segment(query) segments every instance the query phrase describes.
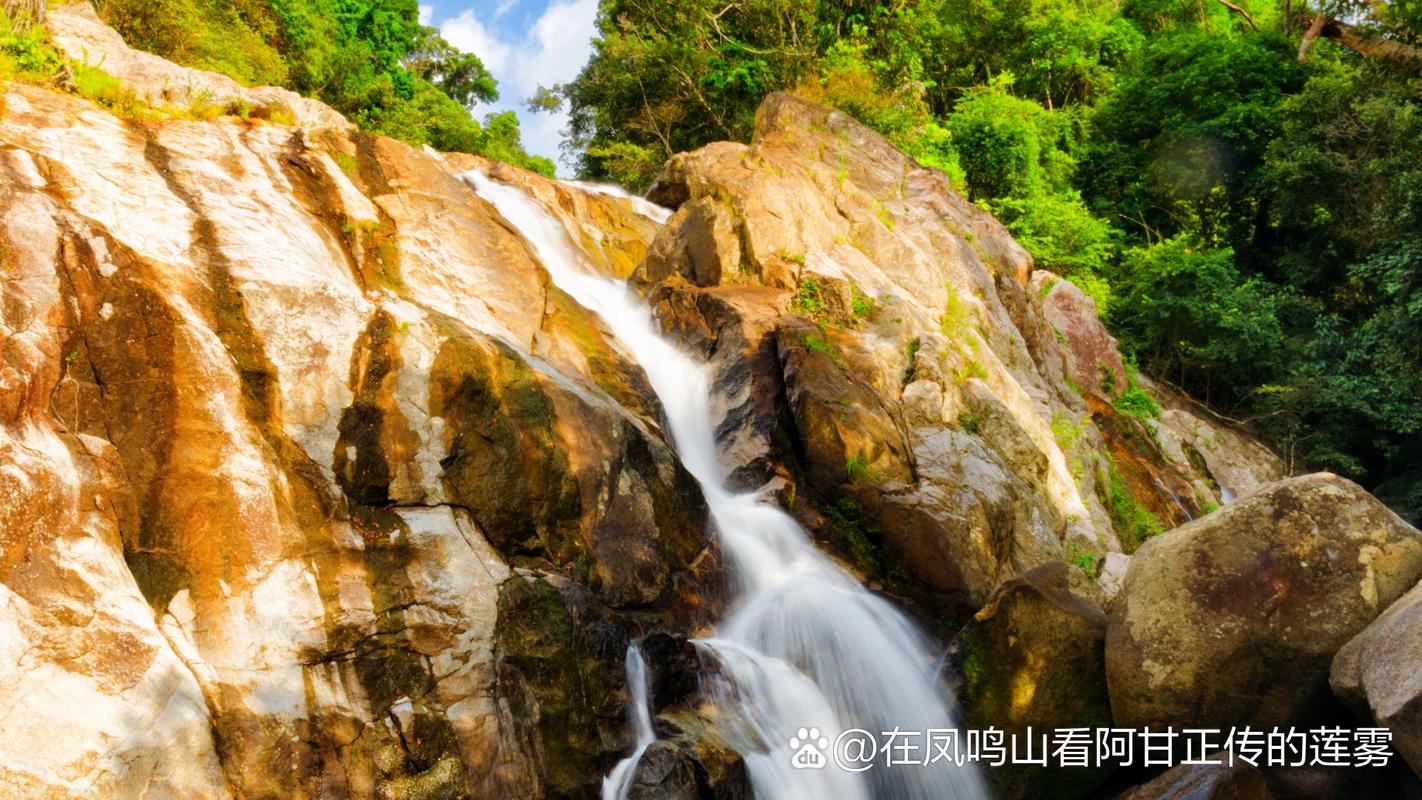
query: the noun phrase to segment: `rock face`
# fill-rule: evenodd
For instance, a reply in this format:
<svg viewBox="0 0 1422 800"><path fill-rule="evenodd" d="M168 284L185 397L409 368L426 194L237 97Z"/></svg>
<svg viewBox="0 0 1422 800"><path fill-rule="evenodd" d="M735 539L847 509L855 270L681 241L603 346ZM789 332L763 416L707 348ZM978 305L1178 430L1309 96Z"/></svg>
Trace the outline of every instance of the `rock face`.
<svg viewBox="0 0 1422 800"><path fill-rule="evenodd" d="M1106 647L1106 667L1115 722L1120 726L1271 726L1307 720L1326 697L1329 664L1335 652L1422 577L1422 535L1354 484L1331 474L1321 473L1272 483L1208 516L1151 540L1133 556L1120 593L1111 605Z"/></svg>
<svg viewBox="0 0 1422 800"><path fill-rule="evenodd" d="M964 681L961 697L968 727L997 726L1012 735L1025 736L1029 725L1036 734L1062 728L1111 727L1111 710L1105 679L1104 650L1107 619L1098 602L1099 592L1082 571L1061 562L1050 562L1002 583L960 636L957 648ZM1110 776L1105 769L1049 769L1008 765L990 772L1003 798L1073 798L1085 795Z"/></svg>
<svg viewBox="0 0 1422 800"><path fill-rule="evenodd" d="M629 640L655 630L689 634L715 613L720 583L699 491L666 444L642 371L612 344L596 319L552 287L526 243L456 176L467 164L360 134L326 107L270 89L239 89L250 104L279 102L299 128L259 118L129 124L69 95L6 83L0 108L0 588L0 699L7 710L0 747L0 794L19 797L525 797L589 795L627 738L622 658ZM129 50L84 7L58 6L48 16L53 36L145 93L159 85L204 87L211 78ZM620 233L589 246L591 263L625 273L647 248L653 227L624 200L543 182L546 195L577 198L574 212Z"/></svg>
<svg viewBox="0 0 1422 800"><path fill-rule="evenodd" d="M1095 301L1086 295L1072 282L1044 270L1036 270L1031 275L1031 287L1041 299L1046 322L1064 339L1067 374L1079 388L1107 396L1115 395L1127 387L1128 377L1116 341L1101 324Z"/></svg>
<svg viewBox="0 0 1422 800"><path fill-rule="evenodd" d="M1331 664L1331 684L1336 695L1363 718L1370 718L1391 730L1393 747L1406 759L1415 773L1422 777L1422 584L1419 584L1391 606L1371 624L1341 648Z"/></svg>
<svg viewBox="0 0 1422 800"><path fill-rule="evenodd" d="M677 209L632 277L655 303L665 326L717 365L727 466L742 489L770 485L843 556L944 620L960 619L982 605L999 581L1048 561L1135 548L1141 535L1119 511L1124 504L1155 520L1148 533L1187 521L1220 498L1186 460L1183 469L1168 460L1143 424L1116 412L1110 401L1128 386L1120 356L1087 299L1068 282L1031 276L1031 260L996 221L953 191L945 174L920 167L876 134L842 114L778 93L764 101L751 144L719 143L673 157L647 196Z"/></svg>
<svg viewBox="0 0 1422 800"><path fill-rule="evenodd" d="M1183 798L1190 800L1274 800L1275 796L1258 770L1244 763L1233 766L1219 765L1182 765L1172 768L1153 780L1118 796L1116 800L1177 800Z"/></svg>

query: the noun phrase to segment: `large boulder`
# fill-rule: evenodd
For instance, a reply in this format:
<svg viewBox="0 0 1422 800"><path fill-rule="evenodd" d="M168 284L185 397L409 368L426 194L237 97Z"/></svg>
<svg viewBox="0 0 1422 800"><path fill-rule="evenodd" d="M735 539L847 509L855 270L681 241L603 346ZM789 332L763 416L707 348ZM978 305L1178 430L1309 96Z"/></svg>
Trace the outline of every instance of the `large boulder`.
<svg viewBox="0 0 1422 800"><path fill-rule="evenodd" d="M1273 726L1307 719L1326 700L1329 663L1336 651L1422 576L1422 536L1358 486L1333 474L1321 473L1276 482L1203 518L1151 540L1134 555L1121 590L1111 607L1106 647L1106 669L1115 721L1120 726Z"/></svg>
<svg viewBox="0 0 1422 800"><path fill-rule="evenodd" d="M1422 777L1422 584L1419 584L1391 606L1371 624L1339 650L1332 663L1330 680L1335 694L1358 714L1390 729L1393 745L1418 775Z"/></svg>
<svg viewBox="0 0 1422 800"><path fill-rule="evenodd" d="M1105 680L1104 649L1107 619L1098 602L1099 590L1082 571L1062 562L1049 562L1002 583L962 633L956 647L963 676L962 704L969 727L997 726L1012 735L1025 736L1029 726L1037 733L1062 728L1110 728L1111 710ZM1008 765L990 772L1003 798L1076 798L1099 786L1109 775L1107 768L1054 768Z"/></svg>

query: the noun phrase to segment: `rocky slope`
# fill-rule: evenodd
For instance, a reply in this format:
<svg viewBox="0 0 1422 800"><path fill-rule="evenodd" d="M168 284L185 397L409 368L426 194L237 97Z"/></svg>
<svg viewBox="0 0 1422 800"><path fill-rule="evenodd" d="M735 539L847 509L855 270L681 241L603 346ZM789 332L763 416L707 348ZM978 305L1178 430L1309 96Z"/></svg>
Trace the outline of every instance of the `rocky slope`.
<svg viewBox="0 0 1422 800"><path fill-rule="evenodd" d="M256 121L125 123L74 97L9 84L0 118L0 256L4 286L0 458L5 733L0 778L8 796L421 796L585 793L623 738L620 657L629 639L651 628L689 631L716 606L716 563L697 490L664 441L639 371L609 344L595 319L552 288L525 244L454 175L463 166L389 140L356 136L349 127L293 127ZM111 31L89 38L93 12L64 6L49 14L57 42L122 72ZM651 225L612 198L578 195L612 227L650 236Z"/></svg>
<svg viewBox="0 0 1422 800"><path fill-rule="evenodd" d="M1266 449L1193 413L1182 399L1158 392L1171 410L1144 424L1112 406L1132 381L1092 305L1071 283L1032 269L1030 258L990 216L955 193L942 173L922 168L846 115L776 94L762 106L751 145L723 143L674 157L648 197L678 208L634 276L657 304L666 325L717 364L728 406L722 428L732 467L748 487L775 480L792 508L864 568L882 573L936 617L978 607L1000 581L1049 559L1093 559L1140 544L1135 519L1144 515L1156 529L1174 527L1235 493L1283 475L1282 464Z"/></svg>
<svg viewBox="0 0 1422 800"><path fill-rule="evenodd" d="M663 227L624 199L465 156L443 155L360 134L330 109L278 90L245 88L132 51L83 4L50 7L46 26L72 57L102 64L154 105L186 105L194 91L259 110L245 118L125 122L72 95L8 83L0 92L0 788L17 797L586 797L631 744L622 661L629 641L645 638L662 741L649 751L635 789L645 796L736 796L745 778L697 712L694 654L684 642L720 617L726 579L699 491L670 448L644 374L594 317L553 286L527 243L457 176L472 167L523 188L559 220L592 269L630 279L656 307L665 329L715 365L725 464L741 488L764 487L867 579L950 636L972 618L957 646L969 721L1002 726L1138 720L1291 719L1326 701L1329 658L1333 685L1359 716L1402 728L1415 716L1416 687L1391 679L1417 663L1407 644L1422 564L1417 535L1355 487L1329 476L1283 481L1283 464L1263 447L1172 392L1128 373L1089 301L1071 283L1039 271L996 221L850 118L781 94L767 98L750 145L722 143L675 157L648 196L674 213ZM1232 683L1200 688L1198 678L1240 643L1258 650L1258 668ZM1231 632L1191 646L1195 662L1165 664L1158 655L1204 614ZM1228 690L1262 703L1204 718L1177 711ZM1083 690L1044 692L1024 709L1004 700L1016 687L1062 681L1067 669ZM1136 380L1164 411L1143 421L1115 407ZM1040 775L1016 774L999 781L1010 794L1042 786ZM1059 782L1079 795L1111 777L1106 772ZM1265 685L1282 664L1299 691ZM1292 626L1260 626L1283 607ZM1274 595L1248 597L1263 574Z"/></svg>

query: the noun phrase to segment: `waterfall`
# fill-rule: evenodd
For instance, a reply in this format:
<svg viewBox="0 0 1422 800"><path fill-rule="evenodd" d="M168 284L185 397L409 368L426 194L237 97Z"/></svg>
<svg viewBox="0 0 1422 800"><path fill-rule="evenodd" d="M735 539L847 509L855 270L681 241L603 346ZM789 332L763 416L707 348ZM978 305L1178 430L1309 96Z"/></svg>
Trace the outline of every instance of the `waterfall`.
<svg viewBox="0 0 1422 800"><path fill-rule="evenodd" d="M625 666L628 684L633 699L629 709L636 735L635 751L626 759L622 760L604 780L602 788L602 800L625 800L631 787L636 765L642 754L655 740L648 697L649 688L645 662L637 645L633 644L628 649L625 660Z"/></svg>
<svg viewBox="0 0 1422 800"><path fill-rule="evenodd" d="M663 337L650 308L623 283L587 271L587 257L571 242L560 223L520 189L495 182L476 170L463 178L524 236L557 286L602 319L645 372L663 407L668 435L684 466L701 485L718 538L738 577L741 593L714 637L696 644L721 667L705 680L708 695L744 760L758 798L891 798L895 800L964 799L991 796L976 768L945 760L926 766L888 765L883 754L864 772L842 770L832 763L821 769L793 768L790 755L807 745L829 757L836 737L846 730L919 732L918 744L926 749L926 731L958 728L927 641L901 612L866 589L813 546L806 532L783 510L762 501L758 494L729 492L714 435L711 369ZM616 768L608 781L633 772L641 748Z"/></svg>

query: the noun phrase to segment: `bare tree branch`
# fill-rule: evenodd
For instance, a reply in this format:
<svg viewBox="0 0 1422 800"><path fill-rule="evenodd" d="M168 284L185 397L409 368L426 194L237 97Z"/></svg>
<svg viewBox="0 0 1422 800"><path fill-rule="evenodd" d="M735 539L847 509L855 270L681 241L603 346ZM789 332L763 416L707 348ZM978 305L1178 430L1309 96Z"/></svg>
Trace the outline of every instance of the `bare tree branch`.
<svg viewBox="0 0 1422 800"><path fill-rule="evenodd" d="M1357 25L1329 16L1321 11L1315 17L1300 42L1298 60L1304 62L1315 41L1321 37L1337 42L1368 58L1383 60L1406 65L1416 65L1422 62L1422 48L1382 34L1364 33ZM1387 11L1387 5L1381 0L1364 0L1372 20L1381 22Z"/></svg>
<svg viewBox="0 0 1422 800"><path fill-rule="evenodd" d="M1321 35L1325 38L1335 41L1366 57L1407 65L1416 65L1422 62L1422 48L1389 37L1366 35L1360 32L1356 25L1331 18L1324 27Z"/></svg>
<svg viewBox="0 0 1422 800"><path fill-rule="evenodd" d="M1327 16L1321 13L1314 17L1313 21L1301 40L1298 52L1298 59L1300 63L1304 62L1314 42L1323 31L1329 20Z"/></svg>
<svg viewBox="0 0 1422 800"><path fill-rule="evenodd" d="M1250 13L1244 8L1228 0L1215 0L1244 19L1253 30L1259 30L1259 26Z"/></svg>

